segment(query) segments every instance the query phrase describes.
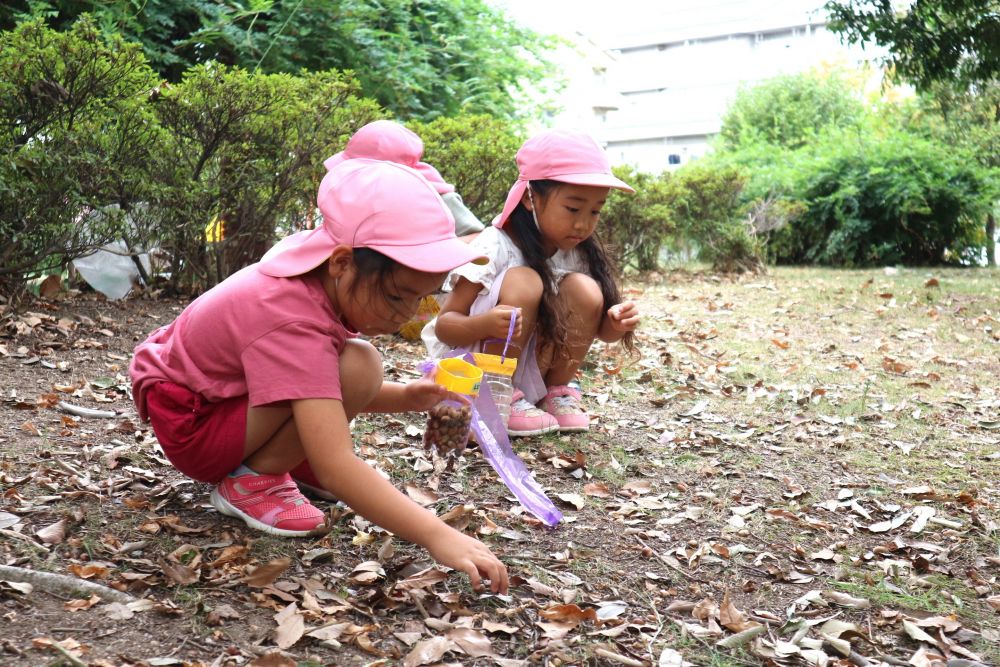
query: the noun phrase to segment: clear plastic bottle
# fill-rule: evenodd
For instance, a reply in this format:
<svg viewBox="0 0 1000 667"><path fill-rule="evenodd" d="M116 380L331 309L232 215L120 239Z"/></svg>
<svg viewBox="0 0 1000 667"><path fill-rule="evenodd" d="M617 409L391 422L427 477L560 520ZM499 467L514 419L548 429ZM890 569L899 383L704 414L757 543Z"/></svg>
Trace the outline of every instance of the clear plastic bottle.
<svg viewBox="0 0 1000 667"><path fill-rule="evenodd" d="M492 398L502 419L504 427L506 428L510 417L512 398L514 392L512 380L517 364L517 358L504 358L499 355L484 353L473 353L477 367L483 371L483 383L488 386Z"/></svg>
<svg viewBox="0 0 1000 667"><path fill-rule="evenodd" d="M468 442L472 421L472 405L478 395L483 375L479 368L457 357L439 360L432 379L450 392L450 397L441 401L429 410L424 435L424 446L428 449L435 449L440 455L458 455L464 450Z"/></svg>

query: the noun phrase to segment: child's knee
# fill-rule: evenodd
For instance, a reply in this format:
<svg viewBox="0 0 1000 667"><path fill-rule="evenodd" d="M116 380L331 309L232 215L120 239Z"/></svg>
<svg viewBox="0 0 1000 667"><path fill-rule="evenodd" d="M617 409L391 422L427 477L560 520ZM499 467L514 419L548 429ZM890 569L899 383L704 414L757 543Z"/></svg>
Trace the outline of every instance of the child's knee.
<svg viewBox="0 0 1000 667"><path fill-rule="evenodd" d="M344 404L357 404L357 410L368 404L374 399L381 387L383 379L382 357L376 348L366 341L355 339L348 340L340 357L340 377Z"/></svg>
<svg viewBox="0 0 1000 667"><path fill-rule="evenodd" d="M587 313L591 315L600 315L603 310L604 300L600 285L591 277L582 273L569 273L560 281L559 294L566 302L569 312Z"/></svg>

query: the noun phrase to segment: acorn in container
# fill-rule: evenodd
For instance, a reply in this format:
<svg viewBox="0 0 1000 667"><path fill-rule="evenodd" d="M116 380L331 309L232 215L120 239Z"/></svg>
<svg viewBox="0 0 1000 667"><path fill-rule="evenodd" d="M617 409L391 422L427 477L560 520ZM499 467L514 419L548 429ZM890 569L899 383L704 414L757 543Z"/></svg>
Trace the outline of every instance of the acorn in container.
<svg viewBox="0 0 1000 667"><path fill-rule="evenodd" d="M449 391L449 397L441 401L429 410L424 433L424 445L426 449L434 449L441 455L460 455L468 443L472 422L472 405L478 395L483 373L478 367L458 358L447 358L437 362L432 378L436 383Z"/></svg>

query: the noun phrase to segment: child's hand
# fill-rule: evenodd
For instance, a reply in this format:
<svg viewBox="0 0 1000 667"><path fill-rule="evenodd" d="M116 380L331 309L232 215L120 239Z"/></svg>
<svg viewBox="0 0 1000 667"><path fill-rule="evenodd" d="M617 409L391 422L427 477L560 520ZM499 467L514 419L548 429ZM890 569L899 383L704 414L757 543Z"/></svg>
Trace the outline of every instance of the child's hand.
<svg viewBox="0 0 1000 667"><path fill-rule="evenodd" d="M506 567L492 552L487 546L480 541L456 530L450 529L438 538L427 544L428 551L438 563L466 573L474 590L481 591L483 587L482 579L489 579L492 593L504 594L508 592L509 581Z"/></svg>
<svg viewBox="0 0 1000 667"><path fill-rule="evenodd" d="M506 340L510 326L511 317L516 313L516 320L512 337L513 339L517 339L521 336L522 326L521 309L510 306L503 305L499 305L483 314L486 324L483 333L482 338L496 338L502 340Z"/></svg>
<svg viewBox="0 0 1000 667"><path fill-rule="evenodd" d="M609 308L606 315L611 327L616 331L623 332L628 332L633 331L638 327L640 320L638 309L635 303L631 301L625 301Z"/></svg>
<svg viewBox="0 0 1000 667"><path fill-rule="evenodd" d="M425 412L448 396L448 391L443 387L437 384L427 377L405 384L403 390L405 404L402 411Z"/></svg>

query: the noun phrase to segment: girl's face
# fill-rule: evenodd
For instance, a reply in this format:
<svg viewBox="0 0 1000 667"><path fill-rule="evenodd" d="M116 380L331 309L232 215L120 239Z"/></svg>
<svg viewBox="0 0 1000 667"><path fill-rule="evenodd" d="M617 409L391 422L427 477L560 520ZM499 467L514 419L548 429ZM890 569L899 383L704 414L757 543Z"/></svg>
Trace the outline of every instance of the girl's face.
<svg viewBox="0 0 1000 667"><path fill-rule="evenodd" d="M336 261L338 251L334 252L329 271L324 274L324 285L334 308L348 328L366 335L375 335L393 333L414 316L422 299L440 288L448 273L426 273L398 264L383 276L379 274L361 275L352 261ZM350 256L349 251L344 254L344 260Z"/></svg>
<svg viewBox="0 0 1000 667"><path fill-rule="evenodd" d="M532 193L544 250L550 256L559 250L571 250L593 234L600 217L600 213L606 201L610 188L604 187L563 184L551 190L544 198ZM532 203L526 191L522 202L531 211Z"/></svg>

